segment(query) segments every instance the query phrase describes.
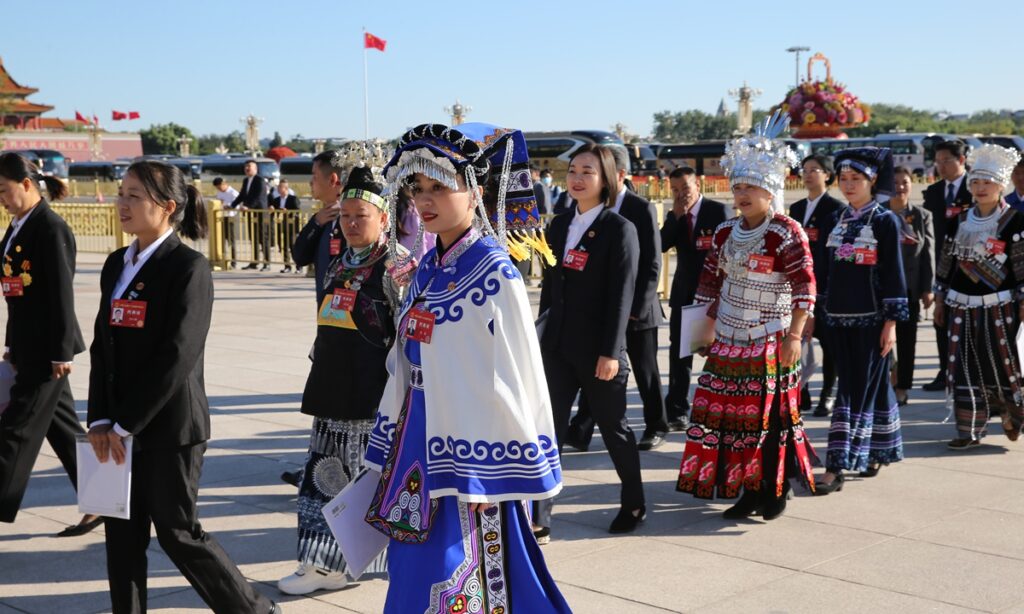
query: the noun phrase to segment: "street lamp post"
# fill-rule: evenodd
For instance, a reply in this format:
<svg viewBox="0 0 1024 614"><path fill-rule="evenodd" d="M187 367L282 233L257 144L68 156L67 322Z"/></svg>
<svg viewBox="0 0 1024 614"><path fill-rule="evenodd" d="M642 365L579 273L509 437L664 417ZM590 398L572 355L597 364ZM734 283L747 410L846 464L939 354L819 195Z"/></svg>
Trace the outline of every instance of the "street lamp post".
<svg viewBox="0 0 1024 614"><path fill-rule="evenodd" d="M795 54L795 80L794 87L798 87L800 83L799 73L800 74L800 53L810 51L810 48L805 46L793 46L786 49L786 51Z"/></svg>

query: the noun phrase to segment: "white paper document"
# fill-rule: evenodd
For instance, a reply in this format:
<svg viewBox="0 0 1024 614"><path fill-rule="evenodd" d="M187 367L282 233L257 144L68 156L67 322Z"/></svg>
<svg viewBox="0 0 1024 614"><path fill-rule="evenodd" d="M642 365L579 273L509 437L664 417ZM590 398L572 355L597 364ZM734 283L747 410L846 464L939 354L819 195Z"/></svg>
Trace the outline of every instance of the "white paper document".
<svg viewBox="0 0 1024 614"><path fill-rule="evenodd" d="M700 347L702 341L701 336L705 331L706 315L709 303L699 303L682 307L681 313L679 346L680 350L679 358L684 358L693 355Z"/></svg>
<svg viewBox="0 0 1024 614"><path fill-rule="evenodd" d="M1021 376L1024 376L1024 323L1019 328L1015 339L1016 343L1018 366L1021 370Z"/></svg>
<svg viewBox="0 0 1024 614"><path fill-rule="evenodd" d="M77 435L78 493L78 510L84 514L93 514L129 520L130 509L131 469L133 437L123 439L127 457L122 465L117 465L111 456L106 463L100 463L86 435Z"/></svg>
<svg viewBox="0 0 1024 614"><path fill-rule="evenodd" d="M368 524L365 519L381 476L377 471L367 470L360 474L323 508L322 512L342 552L350 576L356 581L377 557L387 548L389 538Z"/></svg>

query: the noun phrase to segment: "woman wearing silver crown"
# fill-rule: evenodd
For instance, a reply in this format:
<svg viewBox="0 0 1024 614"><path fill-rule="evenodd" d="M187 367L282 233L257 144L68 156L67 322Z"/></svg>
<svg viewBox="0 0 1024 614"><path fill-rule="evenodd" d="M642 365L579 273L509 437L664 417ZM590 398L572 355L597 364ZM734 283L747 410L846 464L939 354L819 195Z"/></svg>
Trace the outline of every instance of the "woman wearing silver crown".
<svg viewBox="0 0 1024 614"><path fill-rule="evenodd" d="M1024 418L1024 401L1021 388L1021 359L1016 341L1024 311L1024 214L1014 210L1001 198L1020 155L1015 151L989 143L971 151L968 161L969 171L967 178L975 205L948 222L947 239L938 263L935 286L936 306L934 318L937 324L946 326L949 340L949 367L947 371L947 405L955 415L957 435L947 446L953 450L966 450L978 447L990 416L1000 416L1006 437L1012 441L1018 440Z"/></svg>
<svg viewBox="0 0 1024 614"><path fill-rule="evenodd" d="M389 538L387 561L390 581L384 612L404 614L414 612L558 613L570 611L548 572L531 528L525 502L553 497L561 488L561 471L538 341L523 280L503 247L511 219L537 219L523 133L481 124L462 124L456 129L438 125L422 125L406 133L385 170L391 194L406 185L424 224L420 230L437 234L437 241L415 273L398 316L398 341L387 359L390 377L370 440L365 464L382 474L366 520ZM489 172L499 174L494 228L484 212L482 188Z"/></svg>
<svg viewBox="0 0 1024 614"><path fill-rule="evenodd" d="M718 226L700 280L695 301L707 304L708 335L705 370L698 379L677 489L704 498L733 498L743 492L741 499L724 513L725 518L742 519L759 511L766 521L783 514L789 489L788 477L798 477L813 488L812 464L817 460L805 433L799 410L801 341L811 332L804 327L814 306L816 292L812 258L806 235L797 222L779 212L787 168L798 160L783 142L774 140L787 124L776 115L760 126L754 136L729 142L722 163L727 172L740 216Z"/></svg>
<svg viewBox="0 0 1024 614"><path fill-rule="evenodd" d="M829 432L825 474L816 486L815 494L826 495L843 487L845 470L859 472L861 477L874 477L883 465L902 460L903 452L898 405L890 380L891 352L896 340L895 324L910 317L900 246L901 226L895 215L880 205L875 198L876 193L889 194L893 192L893 164L890 149L865 147L840 151L834 159L840 187L849 205L839 210L833 227L829 230L816 273L824 315L835 354L839 385Z"/></svg>

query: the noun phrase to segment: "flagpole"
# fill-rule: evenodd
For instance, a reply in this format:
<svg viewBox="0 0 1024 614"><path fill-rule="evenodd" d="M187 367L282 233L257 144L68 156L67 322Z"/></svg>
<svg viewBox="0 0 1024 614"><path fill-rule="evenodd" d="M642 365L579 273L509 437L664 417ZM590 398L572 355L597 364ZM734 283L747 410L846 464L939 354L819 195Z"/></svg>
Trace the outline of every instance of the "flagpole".
<svg viewBox="0 0 1024 614"><path fill-rule="evenodd" d="M364 26L363 30L364 36L363 44L364 66L364 117L365 139L369 141L369 125L368 102L368 66L367 59L366 36L366 31Z"/></svg>

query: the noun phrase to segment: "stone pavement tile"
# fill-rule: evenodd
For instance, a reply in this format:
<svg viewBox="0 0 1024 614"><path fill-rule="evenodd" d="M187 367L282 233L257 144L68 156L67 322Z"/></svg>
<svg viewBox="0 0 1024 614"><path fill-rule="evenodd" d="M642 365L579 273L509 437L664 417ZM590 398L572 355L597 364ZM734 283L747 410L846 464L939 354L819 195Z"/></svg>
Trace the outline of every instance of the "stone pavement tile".
<svg viewBox="0 0 1024 614"><path fill-rule="evenodd" d="M263 394L281 395L301 393L304 377L300 382L295 375L271 371L258 371L240 368L234 365L230 366L207 364L205 368L205 375L209 380L224 382L230 382L231 387Z"/></svg>
<svg viewBox="0 0 1024 614"><path fill-rule="evenodd" d="M877 477L868 479L851 478L842 491L829 495L825 499L856 497L883 500L890 498L908 498L945 504L980 507L997 502L1021 486L1020 480L966 473L954 470L956 459L951 459L950 469L919 464L911 461L896 463L884 468Z"/></svg>
<svg viewBox="0 0 1024 614"><path fill-rule="evenodd" d="M1024 448L1011 444L999 433L984 439L982 445L968 453L949 452L946 446L946 441L941 442L941 454L907 458L907 462L911 462L917 465L935 467L964 473L1012 479L1018 481L1018 488L1024 487L1024 455L1015 450Z"/></svg>
<svg viewBox="0 0 1024 614"><path fill-rule="evenodd" d="M776 581L792 572L767 565L678 546L658 540L634 540L614 546L593 557L580 557L549 564L550 571L558 581L633 601L675 611L679 607L681 599L685 599L688 606L694 608L721 600L749 588ZM638 582L638 570L642 570L643 582Z"/></svg>
<svg viewBox="0 0 1024 614"><path fill-rule="evenodd" d="M7 606L0 602L0 614L20 614L24 611L20 610L17 610L13 608Z"/></svg>
<svg viewBox="0 0 1024 614"><path fill-rule="evenodd" d="M71 523L36 515L33 510L27 511L23 509L19 514L14 524L0 524L0 579L8 569L33 563L28 559L37 559L48 564L59 564L58 560L76 556L80 553L103 548L104 537L102 526L83 536L68 538L56 538L55 534ZM76 521L81 516L76 514Z"/></svg>
<svg viewBox="0 0 1024 614"><path fill-rule="evenodd" d="M370 580L362 580L340 591L322 592L314 594L317 600L330 604L336 605L361 614L379 614L383 609L388 589L388 582L382 579L374 579ZM300 612L304 611L299 607L293 611Z"/></svg>
<svg viewBox="0 0 1024 614"><path fill-rule="evenodd" d="M984 509L973 509L928 527L905 534L903 538L950 546L960 549L997 555L1024 561L1024 534L1021 530L1024 524L1020 515Z"/></svg>
<svg viewBox="0 0 1024 614"><path fill-rule="evenodd" d="M263 511L277 513L296 514L297 488L280 481L280 473L286 470L290 470L295 466L289 463L282 463L277 472L237 478L216 483L202 488L200 496L232 501L255 507Z"/></svg>
<svg viewBox="0 0 1024 614"><path fill-rule="evenodd" d="M986 505L977 507L987 509L991 509L1013 514L1024 515L1024 493L1019 492Z"/></svg>
<svg viewBox="0 0 1024 614"><path fill-rule="evenodd" d="M574 614L603 614L607 613L622 614L652 614L681 611L677 608L667 609L631 600L623 599L600 591L577 586L567 583L560 583L559 588Z"/></svg>
<svg viewBox="0 0 1024 614"><path fill-rule="evenodd" d="M549 566L554 563L582 556L592 556L600 557L602 552L617 545L623 541L629 541L640 539L636 535L628 536L612 536L606 532L606 526L597 527L579 522L576 514L570 513L560 514L560 510L556 506L553 521L551 542L541 547L541 553Z"/></svg>
<svg viewBox="0 0 1024 614"><path fill-rule="evenodd" d="M256 418L250 415L216 415L211 429L215 431L209 443L209 448L228 449L256 454L278 456L282 454L293 452L297 449L307 449L309 440L310 429L283 428L278 424L265 421L262 417Z"/></svg>
<svg viewBox="0 0 1024 614"><path fill-rule="evenodd" d="M739 612L754 614L818 614L824 612L831 614L860 614L866 612L894 612L955 614L975 611L940 602L836 579L801 573L797 573L768 584L692 611L698 614L733 614Z"/></svg>
<svg viewBox="0 0 1024 614"><path fill-rule="evenodd" d="M211 454L205 458L200 481L201 493L203 486L247 476L274 475L280 475L280 464L277 459L251 454L241 454L235 452L230 454Z"/></svg>
<svg viewBox="0 0 1024 614"><path fill-rule="evenodd" d="M1009 607L1020 601L1019 580L1024 574L1024 561L971 552L965 550L899 538L895 538L877 545L825 563L808 570L812 574L827 576L861 584L984 611L995 611Z"/></svg>

